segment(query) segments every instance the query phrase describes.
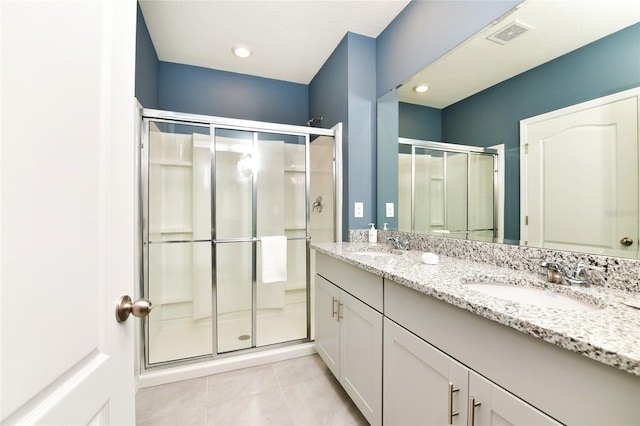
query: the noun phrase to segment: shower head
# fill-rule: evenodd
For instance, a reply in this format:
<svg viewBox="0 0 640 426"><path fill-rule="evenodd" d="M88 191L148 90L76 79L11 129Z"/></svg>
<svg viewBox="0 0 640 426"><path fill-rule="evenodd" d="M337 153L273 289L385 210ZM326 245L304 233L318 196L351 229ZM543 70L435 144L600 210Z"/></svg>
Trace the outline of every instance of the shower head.
<svg viewBox="0 0 640 426"><path fill-rule="evenodd" d="M321 117L313 118L312 118L306 122L306 126L313 127L313 126L321 123L323 119L323 116L319 116Z"/></svg>

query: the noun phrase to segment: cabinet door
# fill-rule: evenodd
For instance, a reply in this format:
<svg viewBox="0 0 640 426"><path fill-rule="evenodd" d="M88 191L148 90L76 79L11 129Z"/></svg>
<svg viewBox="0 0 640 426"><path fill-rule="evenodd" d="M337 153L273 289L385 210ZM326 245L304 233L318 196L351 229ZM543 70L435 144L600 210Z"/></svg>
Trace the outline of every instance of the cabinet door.
<svg viewBox="0 0 640 426"><path fill-rule="evenodd" d="M336 378L340 379L339 363L340 337L338 317L338 304L340 295L340 291L337 287L320 276L316 274L315 287L315 345L319 354Z"/></svg>
<svg viewBox="0 0 640 426"><path fill-rule="evenodd" d="M534 426L557 425L561 424L552 419L542 412L511 394L484 378L475 373L470 371L469 374L469 401L468 405L469 413L470 417L472 409L474 413L474 422L469 424L473 426L500 426L515 425L524 426L529 425ZM481 404L474 407L471 406L472 398L476 404Z"/></svg>
<svg viewBox="0 0 640 426"><path fill-rule="evenodd" d="M382 420L382 314L345 292L341 290L341 296L339 313L340 319L340 383L371 425L380 425Z"/></svg>
<svg viewBox="0 0 640 426"><path fill-rule="evenodd" d="M426 342L385 318L384 328L384 425L466 425L467 377L467 369Z"/></svg>

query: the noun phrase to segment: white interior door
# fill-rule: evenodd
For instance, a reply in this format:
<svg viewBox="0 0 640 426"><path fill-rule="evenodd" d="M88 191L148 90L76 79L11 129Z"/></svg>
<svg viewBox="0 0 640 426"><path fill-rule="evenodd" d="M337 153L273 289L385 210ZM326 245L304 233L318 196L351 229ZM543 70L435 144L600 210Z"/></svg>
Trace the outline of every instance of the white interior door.
<svg viewBox="0 0 640 426"><path fill-rule="evenodd" d="M592 101L525 120L521 123L522 201L521 239L530 245L613 255L636 255L638 248L638 90ZM620 242L627 237L634 242L628 247Z"/></svg>
<svg viewBox="0 0 640 426"><path fill-rule="evenodd" d="M1 365L0 420L3 424L134 424L134 395L133 320L118 325L115 318L115 304L120 295L132 293L134 287L135 235L134 89L136 1L108 0L62 2L2 1L0 5L1 78L0 225L1 253Z"/></svg>

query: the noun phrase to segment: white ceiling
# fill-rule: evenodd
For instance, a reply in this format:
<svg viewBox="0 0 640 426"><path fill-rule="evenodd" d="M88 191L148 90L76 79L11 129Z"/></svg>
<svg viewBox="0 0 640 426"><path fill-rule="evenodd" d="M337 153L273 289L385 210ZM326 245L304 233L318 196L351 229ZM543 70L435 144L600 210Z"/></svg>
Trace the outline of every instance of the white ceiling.
<svg viewBox="0 0 640 426"><path fill-rule="evenodd" d="M640 21L640 0L526 0L509 14L488 26L407 81L399 90L399 97L401 101L438 108L443 108L505 80L519 74ZM533 28L505 45L491 41L486 38L501 30L515 19ZM411 89L418 84L427 84L430 88L425 94L418 94Z"/></svg>
<svg viewBox="0 0 640 426"><path fill-rule="evenodd" d="M159 59L163 61L185 64L304 84L308 84L316 74L348 31L370 37L376 38L410 1L408 0L290 0L286 1L266 0L259 1L241 0L228 1L218 0L140 0L141 9ZM249 45L255 53L248 59L240 59L231 54L231 47L238 44Z"/></svg>

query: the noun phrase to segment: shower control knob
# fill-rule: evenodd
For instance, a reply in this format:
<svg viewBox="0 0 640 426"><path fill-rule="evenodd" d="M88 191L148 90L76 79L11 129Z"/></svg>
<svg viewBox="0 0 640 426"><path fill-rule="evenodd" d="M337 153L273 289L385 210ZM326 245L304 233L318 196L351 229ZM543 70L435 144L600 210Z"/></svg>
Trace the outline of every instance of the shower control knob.
<svg viewBox="0 0 640 426"><path fill-rule="evenodd" d="M152 302L144 298L137 299L134 303L128 295L124 295L119 300L116 306L116 318L118 322L123 322L127 320L130 314L132 314L136 317L141 318L146 317L153 308Z"/></svg>

